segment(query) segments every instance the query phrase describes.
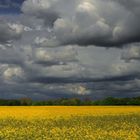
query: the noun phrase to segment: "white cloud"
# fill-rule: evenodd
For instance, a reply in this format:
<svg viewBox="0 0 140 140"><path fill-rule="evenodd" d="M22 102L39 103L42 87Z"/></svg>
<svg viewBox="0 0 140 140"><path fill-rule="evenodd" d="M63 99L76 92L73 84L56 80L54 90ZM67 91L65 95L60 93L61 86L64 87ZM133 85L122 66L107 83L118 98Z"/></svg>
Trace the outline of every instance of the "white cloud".
<svg viewBox="0 0 140 140"><path fill-rule="evenodd" d="M134 75L139 73L140 65L140 63L138 62L132 63L134 62L127 63L123 61L120 61L120 62L112 64L111 67L111 73L114 77L114 75L120 76L127 75L131 74L130 75L134 74Z"/></svg>
<svg viewBox="0 0 140 140"><path fill-rule="evenodd" d="M44 48L41 48L35 49L35 61L44 62L44 63L47 62L53 62L51 63L56 62L60 62L64 63L62 62L76 61L77 58L76 58L78 54L77 53L77 52L74 47L70 46L66 46L65 48L60 48L59 50L51 51L48 50Z"/></svg>
<svg viewBox="0 0 140 140"><path fill-rule="evenodd" d="M15 40L20 38L23 32L23 26L19 24L9 23L3 21L3 22L0 23L0 34L1 34L0 38L0 42L2 43L6 43L6 42Z"/></svg>
<svg viewBox="0 0 140 140"><path fill-rule="evenodd" d="M124 52L122 54L121 58L126 61L136 60L140 60L140 43L135 43L137 44L132 44L128 45L128 46L125 50L124 48Z"/></svg>
<svg viewBox="0 0 140 140"><path fill-rule="evenodd" d="M29 1L25 1L22 7L22 10L26 13L34 14L35 13L47 10L51 7L51 1L49 0L27 0Z"/></svg>
<svg viewBox="0 0 140 140"><path fill-rule="evenodd" d="M8 23L9 28L17 34L21 34L23 31L23 25L19 24L12 23Z"/></svg>
<svg viewBox="0 0 140 140"><path fill-rule="evenodd" d="M41 37L43 38L37 37L36 37L34 42L35 44L36 45L42 47L52 48L58 46L59 44L59 42L55 39L57 38L53 38L55 37L48 39L50 38Z"/></svg>
<svg viewBox="0 0 140 140"><path fill-rule="evenodd" d="M45 19L45 21L46 25L47 25L51 26L58 16L57 13L53 10L51 9L54 7L52 7L54 3L56 3L57 0L26 0L23 4L22 6L22 10L25 14L30 15L36 16L36 17Z"/></svg>
<svg viewBox="0 0 140 140"><path fill-rule="evenodd" d="M75 86L71 86L71 88L69 90L73 93L80 95L86 95L90 94L91 91L86 88L85 86L79 85L80 86L77 85Z"/></svg>
<svg viewBox="0 0 140 140"><path fill-rule="evenodd" d="M68 94L73 94L82 96L86 95L90 95L91 94L91 90L87 88L87 86L83 84L67 84L65 85L44 85L43 87L46 89L58 91L62 91L67 93Z"/></svg>
<svg viewBox="0 0 140 140"><path fill-rule="evenodd" d="M18 80L26 78L24 77L24 75L25 77L24 72L22 68L17 66L12 67L10 66L6 66L8 67L4 69L6 70L3 71L3 78L5 82L9 82L13 83L17 81Z"/></svg>
<svg viewBox="0 0 140 140"><path fill-rule="evenodd" d="M81 64L73 63L68 63L64 65L55 65L48 67L47 67L43 69L42 68L42 72L44 76L57 77L64 77L69 78L74 76L77 77L85 77L86 74L87 76L87 71L85 67L80 65Z"/></svg>

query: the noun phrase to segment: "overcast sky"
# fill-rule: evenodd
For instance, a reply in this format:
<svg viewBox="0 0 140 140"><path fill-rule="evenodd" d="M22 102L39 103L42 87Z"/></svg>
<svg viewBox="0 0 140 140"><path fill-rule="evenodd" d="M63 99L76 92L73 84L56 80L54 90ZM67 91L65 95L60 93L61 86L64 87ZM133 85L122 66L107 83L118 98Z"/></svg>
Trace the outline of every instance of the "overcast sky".
<svg viewBox="0 0 140 140"><path fill-rule="evenodd" d="M98 99L110 96L117 97L127 97L140 96L140 17L140 0L24 0L0 0L0 98L22 98L26 97L38 100L54 98L70 97L74 97Z"/></svg>

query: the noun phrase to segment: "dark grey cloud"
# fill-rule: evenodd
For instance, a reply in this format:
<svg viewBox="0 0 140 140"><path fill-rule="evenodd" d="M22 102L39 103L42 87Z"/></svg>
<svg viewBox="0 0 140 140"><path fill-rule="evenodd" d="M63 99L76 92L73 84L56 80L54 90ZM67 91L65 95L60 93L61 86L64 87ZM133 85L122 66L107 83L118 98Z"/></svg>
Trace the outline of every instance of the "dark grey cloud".
<svg viewBox="0 0 140 140"><path fill-rule="evenodd" d="M28 97L32 97L34 99L44 99L55 98L53 99L60 98L66 98L73 97L84 98L97 99L105 98L110 96L117 97L130 97L139 96L140 86L140 80L138 79L127 81L126 79L126 81L118 79L115 80L117 81L105 81L95 82L86 83L88 82L82 83L76 83L72 84L71 82L69 83L60 83L42 84L38 86L42 88L37 88L37 86L27 86L26 91L24 94ZM23 94L19 89L18 92L18 93ZM20 88L21 90L21 87Z"/></svg>
<svg viewBox="0 0 140 140"><path fill-rule="evenodd" d="M139 0L132 0L134 1L128 0L115 0L118 2L129 10L135 11L136 10L136 11L139 10L140 3ZM137 7L139 9L136 9ZM139 13L138 12L138 14L139 14Z"/></svg>
<svg viewBox="0 0 140 140"><path fill-rule="evenodd" d="M139 96L140 84L140 51L139 47L140 37L139 17L140 13L140 2L137 0L132 1L120 0L57 0L26 0L22 6L23 13L20 15L1 15L2 22L0 22L0 93L0 98L14 98L29 97L35 99L43 99L67 97L91 98L96 99L103 98L108 96L123 97ZM106 47L110 47L110 49L106 49Z"/></svg>
<svg viewBox="0 0 140 140"><path fill-rule="evenodd" d="M126 44L140 41L140 30L139 26L140 22L139 18L140 8L140 2L136 0L134 1L130 1L121 0L123 1L108 0L102 1L104 0L98 0L100 1L95 0L91 1L92 0L82 0L84 1L77 0L73 0L70 2L62 0L54 1L47 0L47 1L42 0L38 1L26 0L23 5L22 9L25 14L31 14L34 16L43 15L42 19L47 23L53 25L52 29L56 37L57 45L76 44L83 46L94 45L106 47L121 47Z"/></svg>
<svg viewBox="0 0 140 140"><path fill-rule="evenodd" d="M9 46L4 45L0 45L0 63L3 64L11 64L22 65L23 61L23 59L22 61L23 57L21 53L19 53L19 51L16 47L16 49L12 47L14 46L7 47Z"/></svg>

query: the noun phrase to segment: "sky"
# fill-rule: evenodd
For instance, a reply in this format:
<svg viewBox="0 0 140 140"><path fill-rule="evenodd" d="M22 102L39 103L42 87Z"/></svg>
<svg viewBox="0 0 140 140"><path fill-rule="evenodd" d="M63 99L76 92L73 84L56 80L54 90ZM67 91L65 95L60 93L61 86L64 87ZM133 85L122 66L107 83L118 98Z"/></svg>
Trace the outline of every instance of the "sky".
<svg viewBox="0 0 140 140"><path fill-rule="evenodd" d="M35 100L42 100L60 98L81 98L102 99L110 96L115 97L131 97L140 96L140 17L140 0L66 0L0 0L0 98L8 99L27 98L31 98Z"/></svg>

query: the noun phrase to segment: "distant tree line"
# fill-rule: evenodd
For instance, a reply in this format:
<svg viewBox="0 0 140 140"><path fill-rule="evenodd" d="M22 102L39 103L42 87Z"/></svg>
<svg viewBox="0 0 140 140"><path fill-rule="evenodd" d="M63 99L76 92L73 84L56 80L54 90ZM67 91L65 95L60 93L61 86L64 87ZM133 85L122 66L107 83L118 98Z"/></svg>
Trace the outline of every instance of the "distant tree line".
<svg viewBox="0 0 140 140"><path fill-rule="evenodd" d="M14 99L7 99L9 100L4 99L0 99L0 106L58 106L56 105L61 106L91 106L95 105L98 106L102 105L103 107L103 105L107 106L111 106L115 105L113 106L130 105L140 105L140 97L126 98L119 98L109 97L101 100L97 100L83 99L83 100L76 98L69 98L55 99L40 101L36 101L29 99L31 98Z"/></svg>

